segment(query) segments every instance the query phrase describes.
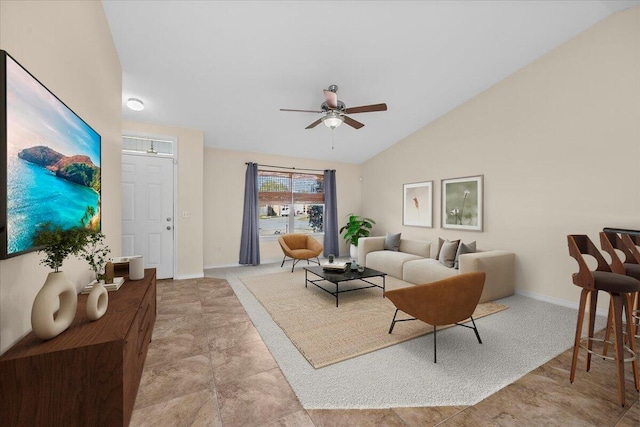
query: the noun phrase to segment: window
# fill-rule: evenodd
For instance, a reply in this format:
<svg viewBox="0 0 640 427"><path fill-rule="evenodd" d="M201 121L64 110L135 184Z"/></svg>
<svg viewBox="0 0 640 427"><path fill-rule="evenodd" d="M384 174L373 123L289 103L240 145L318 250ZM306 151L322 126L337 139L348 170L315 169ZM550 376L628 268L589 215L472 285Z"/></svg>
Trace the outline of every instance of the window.
<svg viewBox="0 0 640 427"><path fill-rule="evenodd" d="M177 141L172 141L166 138L162 139L161 138L143 137L131 134L124 134L122 137L122 151L133 153L143 153L164 156L173 156L174 143Z"/></svg>
<svg viewBox="0 0 640 427"><path fill-rule="evenodd" d="M259 170L258 175L259 207L259 220L260 236L270 236L288 233L303 233L307 234L323 232L324 192L323 175L303 173L267 171Z"/></svg>

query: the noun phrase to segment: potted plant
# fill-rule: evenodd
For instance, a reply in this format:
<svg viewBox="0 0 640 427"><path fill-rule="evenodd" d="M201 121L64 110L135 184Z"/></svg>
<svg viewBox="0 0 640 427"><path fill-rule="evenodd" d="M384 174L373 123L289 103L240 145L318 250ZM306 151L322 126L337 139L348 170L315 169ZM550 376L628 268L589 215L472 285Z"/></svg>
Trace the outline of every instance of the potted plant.
<svg viewBox="0 0 640 427"><path fill-rule="evenodd" d="M79 228L63 229L48 222L37 228L34 237L34 245L40 247L37 253L44 253L44 258L39 262L55 271L50 272L43 286L36 296L32 308L31 318L32 328L35 335L42 339L51 339L67 329L75 317L77 305L77 290L60 269L65 259L72 254L77 255L86 242L86 230Z"/></svg>
<svg viewBox="0 0 640 427"><path fill-rule="evenodd" d="M357 253L358 239L362 237L367 237L370 235L370 231L375 223L373 219L366 217L362 217L353 214L349 214L349 219L346 225L340 228L339 232L344 233L343 238L345 239L346 243L350 245L350 256L357 261Z"/></svg>
<svg viewBox="0 0 640 427"><path fill-rule="evenodd" d="M105 271L105 267L108 260L108 256L110 252L110 248L104 243L106 236L100 232L92 231L87 231L86 244L80 248L78 257L88 262L89 265L94 273L95 280L99 282L104 279Z"/></svg>
<svg viewBox="0 0 640 427"><path fill-rule="evenodd" d="M59 273L65 259L70 255L77 255L85 245L87 232L83 229L78 227L77 228L63 229L59 226L54 226L52 223L48 222L38 226L34 235L34 245L38 247L38 253L44 253L44 258L39 262L53 269L55 273Z"/></svg>
<svg viewBox="0 0 640 427"><path fill-rule="evenodd" d="M106 312L108 304L108 292L104 286L106 275L105 269L108 261L108 256L110 252L110 248L105 243L105 235L100 232L88 229L85 229L85 244L79 249L78 257L87 261L96 279L88 285L85 289L90 289L86 304L87 317L91 320L96 320L103 316Z"/></svg>

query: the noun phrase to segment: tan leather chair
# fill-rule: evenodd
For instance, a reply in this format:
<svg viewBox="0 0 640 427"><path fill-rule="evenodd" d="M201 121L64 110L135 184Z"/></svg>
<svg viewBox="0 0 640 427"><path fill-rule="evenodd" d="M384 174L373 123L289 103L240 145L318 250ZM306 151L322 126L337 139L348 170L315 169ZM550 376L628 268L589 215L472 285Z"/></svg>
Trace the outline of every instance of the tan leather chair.
<svg viewBox="0 0 640 427"><path fill-rule="evenodd" d="M296 264L301 260L307 260L307 264L311 258L317 258L313 262L320 264L318 257L323 250L323 246L311 236L304 234L293 233L289 234L281 235L278 240L284 254L284 257L281 266L282 267L287 257L291 258L293 260L292 273Z"/></svg>
<svg viewBox="0 0 640 427"><path fill-rule="evenodd" d="M434 363L437 363L437 352L436 341L437 327L454 324L473 329L480 344L483 344L472 316L483 290L486 274L482 272L474 272L459 275L431 283L413 286L394 290L386 291L385 295L397 307L389 330L391 334L396 322L411 320L420 320L434 326ZM399 309L403 311L415 318L395 320ZM464 321L469 318L474 326L469 326L458 322Z"/></svg>

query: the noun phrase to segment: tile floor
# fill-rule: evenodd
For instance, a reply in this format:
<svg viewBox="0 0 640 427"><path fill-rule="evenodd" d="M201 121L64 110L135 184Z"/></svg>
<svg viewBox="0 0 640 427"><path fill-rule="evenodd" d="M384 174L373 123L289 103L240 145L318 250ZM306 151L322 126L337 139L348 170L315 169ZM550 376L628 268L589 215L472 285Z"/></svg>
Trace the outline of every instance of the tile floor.
<svg viewBox="0 0 640 427"><path fill-rule="evenodd" d="M531 425L640 427L640 402L632 381L631 368L627 367L626 396L627 404L623 409L617 403L617 379L613 363L594 358L590 373L584 372L584 356L573 385L568 382L572 351L567 351L519 380L473 406L410 408L392 408L372 410L304 410L230 286L222 279L203 278L190 280L158 282L158 309L157 318L131 422L131 426L316 426L524 426Z"/></svg>

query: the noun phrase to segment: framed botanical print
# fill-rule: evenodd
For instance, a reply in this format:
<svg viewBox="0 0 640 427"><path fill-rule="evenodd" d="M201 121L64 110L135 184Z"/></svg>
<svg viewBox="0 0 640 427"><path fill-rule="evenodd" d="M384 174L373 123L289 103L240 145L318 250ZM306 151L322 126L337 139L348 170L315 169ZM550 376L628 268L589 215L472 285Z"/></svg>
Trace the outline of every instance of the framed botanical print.
<svg viewBox="0 0 640 427"><path fill-rule="evenodd" d="M403 225L425 227L433 227L433 181L428 181L424 182L403 184Z"/></svg>
<svg viewBox="0 0 640 427"><path fill-rule="evenodd" d="M483 175L466 177L447 179L441 181L442 186L441 191L441 227L447 229L454 229L476 231L483 231Z"/></svg>

